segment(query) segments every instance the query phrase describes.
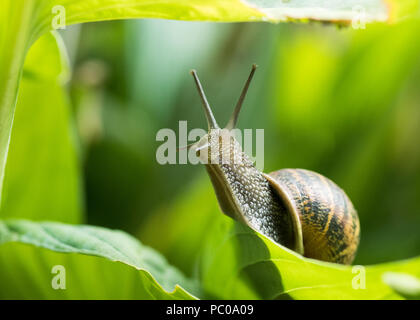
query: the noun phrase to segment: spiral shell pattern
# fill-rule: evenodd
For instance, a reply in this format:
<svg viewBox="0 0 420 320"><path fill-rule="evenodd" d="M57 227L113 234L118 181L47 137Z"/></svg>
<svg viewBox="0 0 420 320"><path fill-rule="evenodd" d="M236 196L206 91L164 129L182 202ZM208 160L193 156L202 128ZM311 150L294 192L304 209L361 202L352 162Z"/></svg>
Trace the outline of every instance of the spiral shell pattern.
<svg viewBox="0 0 420 320"><path fill-rule="evenodd" d="M282 169L269 174L269 181L289 210L291 214L296 215L300 221L301 232L304 251L304 256L325 261L346 264L352 263L358 247L360 234L360 224L356 210L345 192L329 179L317 173L302 169Z"/></svg>

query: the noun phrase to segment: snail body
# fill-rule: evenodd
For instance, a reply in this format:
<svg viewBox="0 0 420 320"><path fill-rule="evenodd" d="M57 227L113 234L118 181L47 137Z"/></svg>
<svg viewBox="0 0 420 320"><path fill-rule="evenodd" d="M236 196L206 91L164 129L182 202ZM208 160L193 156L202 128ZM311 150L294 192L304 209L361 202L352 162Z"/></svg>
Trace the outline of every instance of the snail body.
<svg viewBox="0 0 420 320"><path fill-rule="evenodd" d="M267 174L259 171L248 156L243 152L233 133L243 101L256 68L254 64L233 114L226 127L221 130L216 122L195 71L192 72L202 100L209 128L208 134L189 147L194 149L197 155L205 166L215 191L220 206L223 213L261 233L272 240L307 257L330 262L349 264L354 260L359 241L360 227L356 210L344 191L329 179L317 173L302 169L283 169Z"/></svg>

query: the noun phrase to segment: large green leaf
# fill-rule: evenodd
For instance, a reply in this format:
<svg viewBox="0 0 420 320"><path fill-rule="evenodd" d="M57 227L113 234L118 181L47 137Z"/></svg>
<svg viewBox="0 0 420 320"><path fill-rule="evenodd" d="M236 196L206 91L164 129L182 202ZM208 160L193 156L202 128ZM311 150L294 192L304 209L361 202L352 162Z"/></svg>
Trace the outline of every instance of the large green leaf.
<svg viewBox="0 0 420 320"><path fill-rule="evenodd" d="M391 285L385 281L387 274L394 271L420 277L420 258L368 266L344 266L305 258L275 243L245 226L223 215L218 207L217 202L207 178L205 179L193 185L185 191L185 196L171 206L167 207L155 213L149 223L145 225L141 233L142 239L165 254L171 262L186 272L195 273L200 280L205 297L219 299L376 299L399 299L413 296L413 289L405 294L401 293L401 287L405 284L394 280ZM360 272L364 272L366 289L356 289L359 283L358 276L362 276ZM159 238L153 237L152 233L157 227L168 236ZM199 264L195 262L199 257Z"/></svg>
<svg viewBox="0 0 420 320"><path fill-rule="evenodd" d="M68 78L68 67L65 54L65 49L58 34L47 33L31 48L25 63L15 117L10 149L4 183L3 203L0 213L1 218L18 217L39 220L56 220L69 223L76 223L81 221L81 199L79 171L75 149L75 142L71 131L70 110L65 90L63 84Z"/></svg>
<svg viewBox="0 0 420 320"><path fill-rule="evenodd" d="M23 63L27 52L31 45L43 34L52 28L52 22L63 22L69 24L117 19L142 18L159 18L184 20L221 21L225 22L240 21L258 21L311 20L335 21L348 23L360 11L354 10L355 6L360 5L366 9L368 20L379 21L385 21L394 20L418 10L418 0L410 0L399 1L393 0L371 0L366 3L360 0L336 1L287 1L286 6L283 1L229 0L183 0L179 1L161 0L152 2L144 0L69 0L65 1L51 0L30 0L22 1L4 0L0 14L0 158L0 195L3 180L19 84Z"/></svg>
<svg viewBox="0 0 420 320"><path fill-rule="evenodd" d="M360 12L358 8L362 8L365 13L366 22L387 21L392 18L396 19L401 15L405 16L418 10L419 0L349 0L343 1L337 0L331 1L307 0L303 1L293 0L286 1L278 0L189 0L159 0L151 2L144 0L104 0L99 2L95 0L69 0L65 1L51 0L37 1L38 10L36 19L37 33L47 30L51 24L51 20L54 15L51 11L54 6L62 6L66 11L66 23L69 24L117 19L144 18L156 18L195 21L215 21L224 22L247 21L270 21L275 22L291 20L314 20L350 23Z"/></svg>
<svg viewBox="0 0 420 320"><path fill-rule="evenodd" d="M371 266L346 266L323 262L305 258L283 247L277 245L270 240L246 227L224 216L220 216L215 222L212 228L209 228L200 268L203 289L211 297L231 299L283 299L287 298L300 299L400 299L404 297L395 291L383 281L384 274L388 272L401 272L415 276L420 276L420 258ZM362 273L365 279L365 289L363 286Z"/></svg>
<svg viewBox="0 0 420 320"><path fill-rule="evenodd" d="M140 243L135 239L120 231L115 231L102 228L81 225L77 226L49 222L37 223L26 220L6 220L0 223L0 298L59 299L192 299L196 298L183 289L196 290L194 283L186 278L176 269L170 266L161 255ZM65 268L66 278L66 290L54 290L51 284L53 276L51 269L56 265L60 265Z"/></svg>
<svg viewBox="0 0 420 320"><path fill-rule="evenodd" d="M2 10L0 10L0 201L4 175L4 172L8 151L15 106L18 92L18 85L25 56L30 45L29 42L30 33L33 26L33 18L34 2L14 1L2 1Z"/></svg>

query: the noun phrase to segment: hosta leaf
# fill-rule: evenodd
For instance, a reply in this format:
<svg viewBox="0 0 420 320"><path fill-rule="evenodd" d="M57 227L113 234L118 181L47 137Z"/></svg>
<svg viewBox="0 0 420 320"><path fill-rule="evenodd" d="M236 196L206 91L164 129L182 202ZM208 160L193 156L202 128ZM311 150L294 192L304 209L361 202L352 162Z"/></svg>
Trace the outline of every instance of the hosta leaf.
<svg viewBox="0 0 420 320"><path fill-rule="evenodd" d="M39 32L50 27L52 18L58 11L51 11L54 6L61 6L65 11L65 22L69 24L116 19L143 18L156 18L182 20L231 22L238 21L270 21L274 22L292 20L314 20L350 23L353 19L366 18L366 22L389 21L391 17L395 19L412 14L418 10L419 6L418 0L349 0L345 1L335 0L326 1L322 0L237 0L182 0L178 1L164 0L151 1L139 0L104 0L99 2L95 0L69 0L65 1L51 0L44 0L39 3L41 10L36 23Z"/></svg>
<svg viewBox="0 0 420 320"><path fill-rule="evenodd" d="M49 222L37 223L26 220L4 220L0 224L0 298L63 298L80 299L84 298L97 299L121 298L132 299L192 299L196 298L183 289L195 290L195 285L191 280L187 279L176 269L168 264L162 256L125 233L102 228L81 225L77 226ZM54 265L62 265L66 271L66 290L54 290L51 286L51 270Z"/></svg>
<svg viewBox="0 0 420 320"><path fill-rule="evenodd" d="M219 299L376 299L402 299L410 296L397 290L384 281L384 275L390 272L402 272L412 276L420 276L420 258L368 266L346 266L307 259L283 247L277 245L263 236L223 215L218 207L217 200L206 176L204 180L200 180L185 191L185 196L160 212L156 212L140 233L142 238L165 254L177 266L189 273L197 268L205 297ZM162 238L153 237L153 232L158 226L167 236ZM193 260L200 256L199 265Z"/></svg>
<svg viewBox="0 0 420 320"><path fill-rule="evenodd" d="M420 258L371 266L345 266L308 259L274 243L265 237L238 223L226 217L219 217L212 228L208 230L208 237L201 262L201 277L203 288L208 295L213 298L236 299L340 299L399 299L404 298L386 284L382 278L385 272L402 272L418 277L420 273Z"/></svg>
<svg viewBox="0 0 420 320"><path fill-rule="evenodd" d="M14 125L4 183L3 203L0 212L0 218L26 218L36 220L55 220L68 223L81 223L81 210L80 174L77 161L75 142L72 133L68 99L63 83L68 78L69 68L66 60L65 49L58 34L47 33L32 47L25 62L18 103L14 121Z"/></svg>

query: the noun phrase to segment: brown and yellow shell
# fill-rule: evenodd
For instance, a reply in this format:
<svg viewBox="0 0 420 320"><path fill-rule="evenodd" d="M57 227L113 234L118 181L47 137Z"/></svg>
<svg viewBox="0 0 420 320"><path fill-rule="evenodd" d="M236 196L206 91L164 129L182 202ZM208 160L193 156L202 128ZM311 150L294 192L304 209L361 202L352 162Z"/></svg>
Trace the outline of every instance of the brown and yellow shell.
<svg viewBox="0 0 420 320"><path fill-rule="evenodd" d="M358 247L360 234L360 226L357 212L345 192L329 179L317 173L302 169L283 169L264 175L277 192L295 221L301 221L295 223L295 231L300 245L303 249L303 255L307 257L332 262L346 264L352 263Z"/></svg>

